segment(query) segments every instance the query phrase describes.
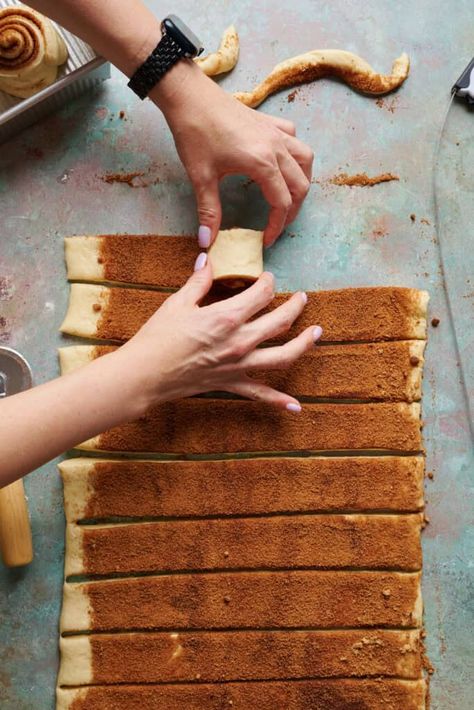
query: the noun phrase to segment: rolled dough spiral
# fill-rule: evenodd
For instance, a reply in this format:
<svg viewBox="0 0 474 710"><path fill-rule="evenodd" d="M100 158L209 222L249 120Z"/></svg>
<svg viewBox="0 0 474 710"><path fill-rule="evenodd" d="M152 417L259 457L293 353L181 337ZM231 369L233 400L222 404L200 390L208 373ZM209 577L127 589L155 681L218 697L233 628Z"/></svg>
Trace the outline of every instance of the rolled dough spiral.
<svg viewBox="0 0 474 710"><path fill-rule="evenodd" d="M369 64L360 57L350 52L336 49L324 49L311 51L286 60L276 65L270 74L250 92L240 92L233 94L237 99L246 105L254 108L258 106L270 95L282 89L332 76L340 79L354 89L366 94L379 95L390 92L397 88L404 82L408 75L410 65L408 56L404 53L394 61L391 74L385 75L375 72Z"/></svg>
<svg viewBox="0 0 474 710"><path fill-rule="evenodd" d="M54 82L57 76L58 67L66 61L68 54L65 43L54 27L50 20L35 11L23 6L14 6L0 10L0 90L17 97L27 98Z"/></svg>
<svg viewBox="0 0 474 710"><path fill-rule="evenodd" d="M194 59L195 61L205 74L209 76L214 76L223 73L228 72L234 68L238 60L239 54L239 38L235 28L232 24L224 32L222 36L220 45L217 51L201 58Z"/></svg>

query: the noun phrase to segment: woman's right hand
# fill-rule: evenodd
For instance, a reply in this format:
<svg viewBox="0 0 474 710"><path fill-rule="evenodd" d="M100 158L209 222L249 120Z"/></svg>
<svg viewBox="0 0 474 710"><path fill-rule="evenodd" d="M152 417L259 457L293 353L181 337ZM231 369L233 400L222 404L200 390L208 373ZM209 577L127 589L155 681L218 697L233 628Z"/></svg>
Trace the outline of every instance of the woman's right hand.
<svg viewBox="0 0 474 710"><path fill-rule="evenodd" d="M321 327L315 325L307 328L295 338L282 345L263 348L257 346L287 331L303 310L307 299L305 293L297 292L284 304L272 311L255 318L260 311L270 304L274 296L274 281L272 273L265 273L247 290L223 301L204 306L199 306L212 285L212 273L205 252L197 259L194 273L183 287L169 298L128 343L108 357L115 357L119 372L121 360L124 373L137 378L136 388L141 413L161 402L211 391L225 391L269 403L294 412L302 410L295 397L275 390L247 376L248 371L276 369L288 367L305 352L312 348L322 333Z"/></svg>

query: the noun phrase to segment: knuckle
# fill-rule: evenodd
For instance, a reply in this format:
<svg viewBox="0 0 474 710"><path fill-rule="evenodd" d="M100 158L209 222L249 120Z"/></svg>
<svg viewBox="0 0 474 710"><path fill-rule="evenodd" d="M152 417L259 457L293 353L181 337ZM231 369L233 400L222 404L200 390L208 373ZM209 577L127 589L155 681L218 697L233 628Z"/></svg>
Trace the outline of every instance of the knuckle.
<svg viewBox="0 0 474 710"><path fill-rule="evenodd" d="M204 205L199 205L197 210L200 220L214 220L218 217L217 209L213 207Z"/></svg>

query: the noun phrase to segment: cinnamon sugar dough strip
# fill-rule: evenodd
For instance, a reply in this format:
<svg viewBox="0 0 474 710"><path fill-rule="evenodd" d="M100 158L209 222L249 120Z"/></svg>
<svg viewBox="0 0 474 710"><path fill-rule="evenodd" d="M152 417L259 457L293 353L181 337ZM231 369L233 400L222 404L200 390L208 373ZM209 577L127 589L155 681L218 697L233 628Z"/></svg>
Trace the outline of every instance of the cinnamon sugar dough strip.
<svg viewBox="0 0 474 710"><path fill-rule="evenodd" d="M100 686L78 689L58 688L56 710L129 710L136 708L143 710L156 710L160 708L171 708L175 710L218 710L232 706L244 709L274 710L279 707L288 710L347 710L351 708L362 708L366 710L426 710L426 684L424 680L412 681L382 678L376 680L358 679L341 679L278 681L208 684L199 683L171 685L129 686Z"/></svg>
<svg viewBox="0 0 474 710"><path fill-rule="evenodd" d="M189 236L172 236L111 234L95 236L78 236L65 238L65 254L68 279L78 281L124 283L158 286L166 288L180 288L186 281L192 272L194 263L199 251L196 238Z"/></svg>
<svg viewBox="0 0 474 710"><path fill-rule="evenodd" d="M86 519L103 520L112 518L250 515L269 513L324 511L390 511L394 512L419 511L423 509L424 458L411 456L349 457L272 458L187 461L106 460L86 457L65 460L58 465L63 481L66 519L70 522Z"/></svg>
<svg viewBox="0 0 474 710"><path fill-rule="evenodd" d="M309 325L320 324L323 329L322 342L338 342L426 339L426 315L428 299L427 292L414 289L397 287L373 287L314 292L308 293L308 302L302 314L287 334L281 338L285 340L292 337ZM75 283L71 285L69 307L60 331L68 334L91 338L124 341L132 337L143 324L160 306L166 298L166 294L147 290L105 287L96 285ZM272 304L272 309L286 301L290 294L276 294Z"/></svg>
<svg viewBox="0 0 474 710"><path fill-rule="evenodd" d="M251 572L165 575L95 581L75 584L65 583L60 626L62 632L174 629L284 628L313 627L327 628L386 627L420 627L422 611L420 573L305 571Z"/></svg>
<svg viewBox="0 0 474 710"><path fill-rule="evenodd" d="M285 370L261 371L250 374L265 381L269 386L297 397L310 397L340 399L371 399L377 401L417 401L421 399L421 389L425 342L417 340L341 345L318 347L307 353ZM62 374L66 374L115 349L115 346L103 346L85 345L60 348L59 353Z"/></svg>
<svg viewBox="0 0 474 710"><path fill-rule="evenodd" d="M66 533L65 575L100 575L188 570L211 570L249 568L363 568L413 571L421 569L420 533L422 522L422 514L388 515L351 515L294 516L254 518L149 522L136 524L91 526L68 524Z"/></svg>
<svg viewBox="0 0 474 710"><path fill-rule="evenodd" d="M249 680L348 677L392 677L417 680L422 678L422 647L419 630L365 630L303 631L299 632L279 631L134 633L69 636L60 639L61 661L58 682L58 686L76 686L94 684L141 683L161 683L180 681L220 682L234 680Z"/></svg>
<svg viewBox="0 0 474 710"><path fill-rule="evenodd" d="M253 108L257 107L270 95L285 88L313 81L325 77L336 77L361 93L372 95L379 95L388 93L398 88L408 76L410 63L407 54L403 53L393 62L391 74L385 75L375 72L365 60L351 52L335 49L322 49L308 52L288 59L277 64L267 77L250 92L235 92L234 97L243 103Z"/></svg>
<svg viewBox="0 0 474 710"><path fill-rule="evenodd" d="M85 450L143 452L167 454L196 455L248 452L359 450L418 452L422 450L420 408L419 403L335 404L305 404L301 413L296 416L258 402L220 399L193 398L161 404L136 421L118 426L87 441L78 447Z"/></svg>

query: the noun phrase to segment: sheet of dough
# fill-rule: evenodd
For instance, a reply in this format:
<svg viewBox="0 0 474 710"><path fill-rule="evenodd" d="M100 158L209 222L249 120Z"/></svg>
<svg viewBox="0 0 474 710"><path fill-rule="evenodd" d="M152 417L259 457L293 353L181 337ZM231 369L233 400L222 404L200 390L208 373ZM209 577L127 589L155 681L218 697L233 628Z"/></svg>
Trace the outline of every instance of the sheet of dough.
<svg viewBox="0 0 474 710"><path fill-rule="evenodd" d="M66 519L70 522L87 519L158 517L225 516L230 514L251 515L266 513L337 511L356 512L367 511L418 512L423 506L424 458L411 456L327 457L240 459L202 461L165 461L82 458L73 458L60 462L58 466L63 481Z"/></svg>
<svg viewBox="0 0 474 710"><path fill-rule="evenodd" d="M89 631L107 632L132 630L253 629L278 628L292 629L311 628L420 628L422 611L420 572L408 573L373 571L354 571L288 570L280 571L246 571L146 576L65 584L60 628L62 633ZM186 603L187 598L193 600L192 605Z"/></svg>
<svg viewBox="0 0 474 710"><path fill-rule="evenodd" d="M196 632L192 633L164 632L130 633L71 636L61 638L61 661L58 684L72 686L91 684L144 683L184 681L216 682L236 680L245 680L313 678L382 676L417 680L422 678L421 640L419 630L361 630L302 631L298 632L282 631Z"/></svg>
<svg viewBox="0 0 474 710"><path fill-rule="evenodd" d="M421 389L425 341L394 341L377 343L351 344L317 347L304 355L287 369L266 371L262 370L251 374L278 390L286 392L298 398L355 399L382 401L417 401L421 399ZM59 349L61 373L66 374L113 350L118 346L78 345Z"/></svg>
<svg viewBox="0 0 474 710"><path fill-rule="evenodd" d="M422 514L386 515L369 514L300 515L234 519L174 520L106 525L84 525L68 524L66 530L65 576L78 575L105 575L199 570L212 571L238 569L350 568L359 569L416 571L421 568L420 532L423 519Z"/></svg>
<svg viewBox="0 0 474 710"><path fill-rule="evenodd" d="M88 440L76 448L90 450L189 455L302 451L379 451L417 453L422 451L420 409L419 403L333 404L306 404L299 416L291 416L288 412L246 400L205 399L191 398L163 404L151 410L138 421L121 425Z"/></svg>
<svg viewBox="0 0 474 710"><path fill-rule="evenodd" d="M426 339L426 318L428 299L428 292L404 288L380 287L376 288L361 288L314 292L308 292L308 302L302 314L289 332L274 340L281 342L293 337L307 326L319 324L324 328L321 342L402 340L409 339ZM166 299L167 294L149 290L104 287L88 284L71 284L69 308L61 328L62 332L88 338L124 341L132 337ZM270 311L287 300L290 294L275 294ZM102 309L98 312L93 311L95 302Z"/></svg>
<svg viewBox="0 0 474 710"><path fill-rule="evenodd" d="M57 710L100 710L107 707L116 710L128 710L132 707L139 707L143 710L156 710L161 707L175 710L220 710L232 706L246 710L261 708L265 710L281 708L285 710L308 710L308 698L311 703L311 710L347 710L351 708L362 708L366 710L425 710L427 690L425 680L410 681L395 679L378 678L378 679L334 679L316 680L247 682L213 684L195 683L168 685L98 686L87 689L57 689Z"/></svg>

